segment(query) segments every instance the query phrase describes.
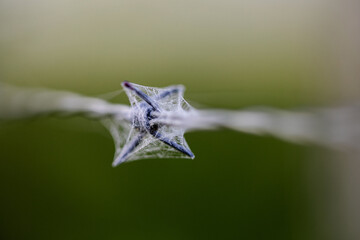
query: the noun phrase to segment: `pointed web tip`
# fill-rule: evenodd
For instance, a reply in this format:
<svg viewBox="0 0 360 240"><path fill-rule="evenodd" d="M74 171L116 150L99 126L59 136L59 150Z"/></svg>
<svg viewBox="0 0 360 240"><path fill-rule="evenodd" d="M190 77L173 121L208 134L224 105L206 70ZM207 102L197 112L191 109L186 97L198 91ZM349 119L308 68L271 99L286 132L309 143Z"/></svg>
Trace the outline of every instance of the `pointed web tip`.
<svg viewBox="0 0 360 240"><path fill-rule="evenodd" d="M192 151L188 148L186 148L182 151L180 151L192 159L196 158L195 157L195 156Z"/></svg>
<svg viewBox="0 0 360 240"><path fill-rule="evenodd" d="M195 157L195 156L190 149L186 149L185 151L180 151L189 157L190 159L194 159Z"/></svg>
<svg viewBox="0 0 360 240"><path fill-rule="evenodd" d="M119 157L115 159L112 164L112 167L116 167L125 161L124 160L124 159L120 157Z"/></svg>
<svg viewBox="0 0 360 240"><path fill-rule="evenodd" d="M113 162L112 165L113 168L117 167L119 164L120 163Z"/></svg>
<svg viewBox="0 0 360 240"><path fill-rule="evenodd" d="M127 81L123 81L122 84L122 86L130 89L133 89L133 87L131 83Z"/></svg>

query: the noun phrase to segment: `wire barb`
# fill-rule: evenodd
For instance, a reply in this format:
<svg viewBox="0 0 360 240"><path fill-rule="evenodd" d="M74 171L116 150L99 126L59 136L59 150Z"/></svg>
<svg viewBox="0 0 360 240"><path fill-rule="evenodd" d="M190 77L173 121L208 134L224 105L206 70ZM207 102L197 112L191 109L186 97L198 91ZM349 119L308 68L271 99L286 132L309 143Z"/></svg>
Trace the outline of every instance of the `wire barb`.
<svg viewBox="0 0 360 240"><path fill-rule="evenodd" d="M130 99L132 107L132 130L129 134L128 139L121 151L115 158L112 166L115 166L128 160L140 150L148 145L156 145L155 151L159 149L155 141L163 143L161 147L168 146L190 158L194 159L194 155L190 150L183 137L184 131L177 131L155 121L162 112L177 111L182 108L179 101L183 98L179 94L183 92L183 87L173 87L163 90L146 87L127 82L121 83ZM171 99L179 100L172 102ZM143 89L148 92L146 93L142 90ZM137 134L133 134L134 130ZM169 129L171 133L169 135Z"/></svg>

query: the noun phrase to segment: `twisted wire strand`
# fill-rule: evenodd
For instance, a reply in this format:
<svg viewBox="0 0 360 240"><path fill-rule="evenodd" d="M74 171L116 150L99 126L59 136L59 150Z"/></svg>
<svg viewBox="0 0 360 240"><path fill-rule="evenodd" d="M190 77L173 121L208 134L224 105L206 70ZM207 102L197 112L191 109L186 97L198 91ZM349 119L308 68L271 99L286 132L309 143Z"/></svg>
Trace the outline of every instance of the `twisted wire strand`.
<svg viewBox="0 0 360 240"><path fill-rule="evenodd" d="M193 109L188 112L164 112L152 121L165 125L183 128L187 131L206 130L213 130L221 128L226 128L242 132L259 135L271 135L294 143L311 143L336 148L358 148L360 144L360 109L359 105L353 105L334 108L311 109L298 111L288 111L271 108L261 108L235 111L227 110L201 110ZM0 83L0 120L11 120L46 115L54 113L67 116L81 113L84 117L102 119L110 118L118 124L131 124L132 109L126 105L110 103L102 99L84 96L79 94L65 91L57 91L45 89L31 89L15 87L4 83Z"/></svg>
<svg viewBox="0 0 360 240"><path fill-rule="evenodd" d="M130 107L125 105L117 104L113 104L101 99L92 97L87 97L76 93L64 91L58 91L38 88L34 89L21 88L2 83L0 83L0 120L12 120L51 114L70 115L81 114L89 118L102 118L108 116L121 120L125 120L129 121L130 117Z"/></svg>

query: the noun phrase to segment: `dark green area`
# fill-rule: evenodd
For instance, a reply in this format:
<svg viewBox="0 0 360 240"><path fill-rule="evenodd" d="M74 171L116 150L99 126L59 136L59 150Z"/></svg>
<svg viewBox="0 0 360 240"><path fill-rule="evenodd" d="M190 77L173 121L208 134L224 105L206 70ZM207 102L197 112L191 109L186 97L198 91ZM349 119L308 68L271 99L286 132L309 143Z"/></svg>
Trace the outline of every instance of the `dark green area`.
<svg viewBox="0 0 360 240"><path fill-rule="evenodd" d="M3 239L204 239L303 239L309 237L309 226L313 224L307 198L307 188L303 178L306 163L305 148L289 144L267 137L256 137L230 131L187 133L188 143L196 154L196 160L172 159L149 159L123 164L116 168L111 167L113 148L112 140L99 123L78 119L41 119L1 125L0 144L2 148L0 154L1 224Z"/></svg>

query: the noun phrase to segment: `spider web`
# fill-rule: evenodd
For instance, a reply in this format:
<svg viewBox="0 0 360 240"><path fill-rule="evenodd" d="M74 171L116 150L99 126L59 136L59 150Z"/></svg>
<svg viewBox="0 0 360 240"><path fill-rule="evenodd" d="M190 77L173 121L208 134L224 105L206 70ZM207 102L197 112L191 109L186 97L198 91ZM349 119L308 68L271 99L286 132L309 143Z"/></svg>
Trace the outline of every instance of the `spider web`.
<svg viewBox="0 0 360 240"><path fill-rule="evenodd" d="M124 88L131 104L131 122L125 122L122 120L110 119L106 120L105 124L108 128L114 140L115 146L115 152L113 165L115 166L121 163L119 160L123 153L127 151L134 141L139 138L139 134L142 134L140 143L134 150L129 153L124 161L130 161L149 158L190 158L190 157L169 146L150 134L139 131L146 124L144 119L149 105L133 91L127 88ZM135 87L140 90L152 99L158 106L160 110L157 114L162 117L173 113L180 115L193 110L193 108L183 99L184 88L182 85L178 85L161 88L149 87L131 83ZM163 125L159 127L158 132L164 137L186 148L190 149L184 137L185 129L179 126L173 125Z"/></svg>

